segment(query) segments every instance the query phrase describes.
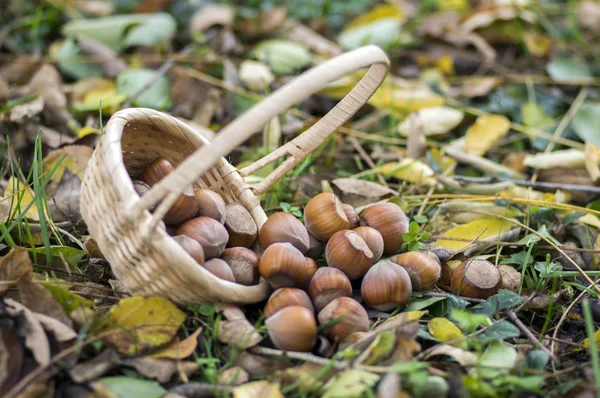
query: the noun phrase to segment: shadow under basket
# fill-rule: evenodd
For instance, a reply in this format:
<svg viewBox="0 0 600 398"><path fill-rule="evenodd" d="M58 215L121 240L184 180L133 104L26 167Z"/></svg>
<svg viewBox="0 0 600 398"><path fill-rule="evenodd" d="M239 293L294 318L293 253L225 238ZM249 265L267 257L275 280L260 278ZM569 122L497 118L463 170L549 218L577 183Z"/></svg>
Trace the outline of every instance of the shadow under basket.
<svg viewBox="0 0 600 398"><path fill-rule="evenodd" d="M366 46L331 59L304 73L263 100L220 131L211 143L184 123L167 114L144 108L132 108L119 111L111 117L88 165L81 187L81 212L91 235L110 264L115 275L132 295L165 297L179 304L210 303L248 304L265 300L270 292L269 286L263 280L256 286L245 286L220 279L195 262L192 258L166 231L162 217L185 186L208 188L221 194L227 203L239 203L249 210L260 230L267 218L260 204L259 196L323 143L333 132L361 108L384 80L389 64L386 54L376 46ZM328 83L354 71L370 67L359 83L325 116L299 136L248 167L238 170L223 158L260 129L270 120L321 89ZM133 187L132 179L140 178L145 167L158 157L167 158L177 169L158 183L140 199ZM250 187L243 178L282 157L287 157L274 171L259 184ZM147 209L154 206L156 210L151 214Z"/></svg>

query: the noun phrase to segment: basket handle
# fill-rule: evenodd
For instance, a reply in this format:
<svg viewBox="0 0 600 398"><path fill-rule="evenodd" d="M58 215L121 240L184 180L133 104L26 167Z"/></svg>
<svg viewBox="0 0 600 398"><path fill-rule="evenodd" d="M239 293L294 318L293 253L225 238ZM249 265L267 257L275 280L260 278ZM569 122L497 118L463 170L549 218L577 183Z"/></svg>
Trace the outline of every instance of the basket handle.
<svg viewBox="0 0 600 398"><path fill-rule="evenodd" d="M379 87L385 78L389 67L389 61L384 51L371 44L343 54L324 62L300 75L251 108L220 131L210 145L205 145L189 156L171 173L156 184L134 204L130 215L136 217L142 212L160 202L153 215L152 226L156 226L181 193L183 188L190 185L221 159L259 130L270 120L304 99L319 91L327 84L352 72L368 67L367 73L347 95L330 111L309 129L293 140L241 171L245 176L288 153L292 156L285 161L253 190L259 193L265 190L284 174L300 162L361 108Z"/></svg>

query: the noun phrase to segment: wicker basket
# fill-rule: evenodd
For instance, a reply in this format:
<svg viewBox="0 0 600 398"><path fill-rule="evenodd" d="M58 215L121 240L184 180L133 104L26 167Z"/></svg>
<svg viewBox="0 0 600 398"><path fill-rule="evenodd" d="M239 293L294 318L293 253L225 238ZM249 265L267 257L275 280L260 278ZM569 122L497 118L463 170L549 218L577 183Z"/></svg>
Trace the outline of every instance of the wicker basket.
<svg viewBox="0 0 600 398"><path fill-rule="evenodd" d="M384 52L376 46L366 46L331 59L304 73L263 100L224 128L211 143L183 123L169 115L148 109L128 109L117 112L111 118L86 170L81 189L81 211L90 231L117 276L131 294L145 296L156 295L165 297L181 304L224 302L242 304L263 301L270 292L265 282L255 286L245 286L222 280L198 265L167 233L161 219L185 186L205 187L219 192L227 203L240 203L250 211L260 229L267 217L260 206L259 195L300 162L366 103L382 82L388 70L389 62ZM328 83L349 73L366 67L370 67L358 85L326 115L304 133L248 167L238 170L222 158L263 127L270 119L323 88ZM164 157L173 163L177 170L157 184L140 199L134 190L131 179L139 177L146 165L159 156ZM248 186L243 177L286 155L291 155L258 185ZM151 214L147 209L155 205L157 209Z"/></svg>

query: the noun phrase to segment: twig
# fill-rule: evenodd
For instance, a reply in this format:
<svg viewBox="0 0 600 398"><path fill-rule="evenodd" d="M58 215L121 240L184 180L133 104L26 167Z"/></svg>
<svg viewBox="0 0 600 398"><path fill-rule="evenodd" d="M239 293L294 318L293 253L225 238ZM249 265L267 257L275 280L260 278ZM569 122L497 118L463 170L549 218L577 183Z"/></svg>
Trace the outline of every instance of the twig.
<svg viewBox="0 0 600 398"><path fill-rule="evenodd" d="M258 346L256 346L248 350L252 353L260 355L271 356L299 360L319 365L327 366L331 364L334 368L342 370L350 367L350 364L346 362L323 358L309 353L286 351Z"/></svg>
<svg viewBox="0 0 600 398"><path fill-rule="evenodd" d="M188 45L179 52L177 57L171 58L164 62L156 71L153 77L147 81L144 85L128 97L124 103L123 108L129 108L132 102L151 87L164 75L172 68L179 57L187 55L191 53L193 49L193 45Z"/></svg>
<svg viewBox="0 0 600 398"><path fill-rule="evenodd" d="M546 352L550 357L552 361L558 361L555 355L549 349L539 342L539 341L535 336L521 320L517 317L516 313L512 310L506 310L505 314L510 321L527 337L527 339L540 349Z"/></svg>
<svg viewBox="0 0 600 398"><path fill-rule="evenodd" d="M422 293L423 296L434 297L444 297L455 296L467 301L474 303L483 303L487 300L482 299L460 296L452 295L448 293L442 292L426 292Z"/></svg>
<svg viewBox="0 0 600 398"><path fill-rule="evenodd" d="M352 136L348 136L348 139L358 153L371 169L375 169L376 165L371 158L362 147L358 140ZM376 175L378 179L383 186L388 187L387 183L381 174L381 173L377 172Z"/></svg>
<svg viewBox="0 0 600 398"><path fill-rule="evenodd" d="M571 303L565 310L562 314L554 330L552 337L552 342L550 348L551 352L556 353L556 341L559 330L567 316L571 310L587 293L587 288L579 294L576 299L571 302Z"/></svg>
<svg viewBox="0 0 600 398"><path fill-rule="evenodd" d="M501 177L477 177L455 176L451 178L458 182L486 184L494 184L503 181L510 181L516 185L528 187L549 189L552 190L557 190L557 189L573 191L579 191L596 194L600 194L600 187L570 184L562 184L546 182L542 182L523 180Z"/></svg>

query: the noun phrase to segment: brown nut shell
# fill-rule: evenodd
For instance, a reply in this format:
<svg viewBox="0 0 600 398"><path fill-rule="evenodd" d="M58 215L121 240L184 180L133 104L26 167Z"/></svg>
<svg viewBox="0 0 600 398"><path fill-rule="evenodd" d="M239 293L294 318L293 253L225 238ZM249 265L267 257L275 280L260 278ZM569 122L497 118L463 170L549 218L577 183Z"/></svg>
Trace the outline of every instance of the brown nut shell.
<svg viewBox="0 0 600 398"><path fill-rule="evenodd" d="M421 291L428 290L434 287L441 275L441 265L436 259L429 255L421 252L407 252L397 256L396 263L405 269L408 273L412 283L413 291Z"/></svg>
<svg viewBox="0 0 600 398"><path fill-rule="evenodd" d="M283 212L279 212L271 215L263 225L260 230L258 238L261 247L266 248L273 243L284 242L290 243L303 253L308 251L310 244L309 235L305 226L291 214Z"/></svg>
<svg viewBox="0 0 600 398"><path fill-rule="evenodd" d="M412 292L411 280L406 270L393 262L386 260L382 260L377 263L367 272L362 281L361 290L361 294L365 303L375 309L382 311L389 311L399 306L407 304L410 299Z"/></svg>
<svg viewBox="0 0 600 398"><path fill-rule="evenodd" d="M149 186L153 186L175 170L174 166L167 159L159 157L149 164L144 170L142 178Z"/></svg>
<svg viewBox="0 0 600 398"><path fill-rule="evenodd" d="M259 273L271 286L274 289L285 287L297 287L304 288L309 282L314 272L312 264L308 263L302 253L291 244L287 243L276 243L269 246L264 252L259 263Z"/></svg>
<svg viewBox="0 0 600 398"><path fill-rule="evenodd" d="M218 193L208 189L198 188L194 190L194 194L198 207L197 216L203 216L212 218L223 224L225 223L226 214L225 210L226 206L224 199Z"/></svg>
<svg viewBox="0 0 600 398"><path fill-rule="evenodd" d="M320 311L332 301L339 297L352 297L352 288L350 280L348 278L343 272L336 268L328 267L321 267L316 272L309 285L309 294L317 311Z"/></svg>
<svg viewBox="0 0 600 398"><path fill-rule="evenodd" d="M280 310L265 321L269 337L275 346L281 350L306 352L311 351L316 342L317 336L317 327L315 318L313 312L306 308L301 306L290 306Z"/></svg>
<svg viewBox="0 0 600 398"><path fill-rule="evenodd" d="M307 252L305 254L306 256L316 260L319 259L324 252L325 248L324 244L309 233L309 248Z"/></svg>
<svg viewBox="0 0 600 398"><path fill-rule="evenodd" d="M229 237L227 231L224 226L214 219L207 217L196 217L182 224L176 231L177 235L185 235L195 240L201 244L206 259L218 257L221 255L225 247Z"/></svg>
<svg viewBox="0 0 600 398"><path fill-rule="evenodd" d="M369 325L368 314L361 304L349 297L339 297L330 302L324 309L319 312L318 316L318 320L321 325L325 325L334 320L338 321L326 330L326 335L332 340L336 342L342 341L354 332L367 332Z"/></svg>
<svg viewBox="0 0 600 398"><path fill-rule="evenodd" d="M291 306L302 306L308 309L312 312L314 312L314 308L310 298L306 292L300 289L287 287L278 289L273 292L264 308L264 315L267 319L283 308Z"/></svg>
<svg viewBox="0 0 600 398"><path fill-rule="evenodd" d="M172 238L199 264L203 265L205 261L204 251L201 245L195 240L185 235L177 235Z"/></svg>
<svg viewBox="0 0 600 398"><path fill-rule="evenodd" d="M239 204L231 204L226 207L225 214L226 212L225 226L229 235L229 240L226 247L251 247L254 243L256 239L258 231L257 225L249 211L243 206Z"/></svg>
<svg viewBox="0 0 600 398"><path fill-rule="evenodd" d="M236 283L235 277L231 269L228 264L224 261L218 258L213 258L205 262L204 267L213 274L222 279L231 282Z"/></svg>
<svg viewBox="0 0 600 398"><path fill-rule="evenodd" d="M398 251L401 247L403 243L402 235L408 231L409 222L408 218L400 208L400 207L392 203L377 203L365 208L360 215L360 221L361 225L369 226L374 228L380 232L384 241L384 254L390 254Z"/></svg>
<svg viewBox="0 0 600 398"><path fill-rule="evenodd" d="M373 254L367 244L356 232L349 230L343 230L334 234L327 243L325 253L328 266L339 269L347 275L350 280L354 280L359 278L364 275L373 264Z"/></svg>
<svg viewBox="0 0 600 398"><path fill-rule="evenodd" d="M332 193L324 192L313 197L307 204L304 210L305 225L308 231L317 239L326 242L332 235L341 230L350 229L350 224L344 211L340 200Z"/></svg>
<svg viewBox="0 0 600 398"><path fill-rule="evenodd" d="M374 228L367 226L361 226L353 229L354 232L361 236L371 250L373 254L373 264L380 260L383 254L384 247L384 243L383 238L379 232Z"/></svg>
<svg viewBox="0 0 600 398"><path fill-rule="evenodd" d="M343 203L342 206L344 212L350 224L350 225L349 229L353 229L358 227L359 225L359 218L353 206Z"/></svg>
<svg viewBox="0 0 600 398"><path fill-rule="evenodd" d="M464 262L454 271L451 281L451 287L453 294L467 297L485 299L497 293L502 286L502 280L501 275L497 267L492 263L486 260L478 259L471 259Z"/></svg>
<svg viewBox="0 0 600 398"><path fill-rule="evenodd" d="M248 248L242 247L234 247L225 249L220 257L223 260L229 265L233 272L237 283L248 286L258 284L260 277L258 269L259 259L258 255Z"/></svg>

